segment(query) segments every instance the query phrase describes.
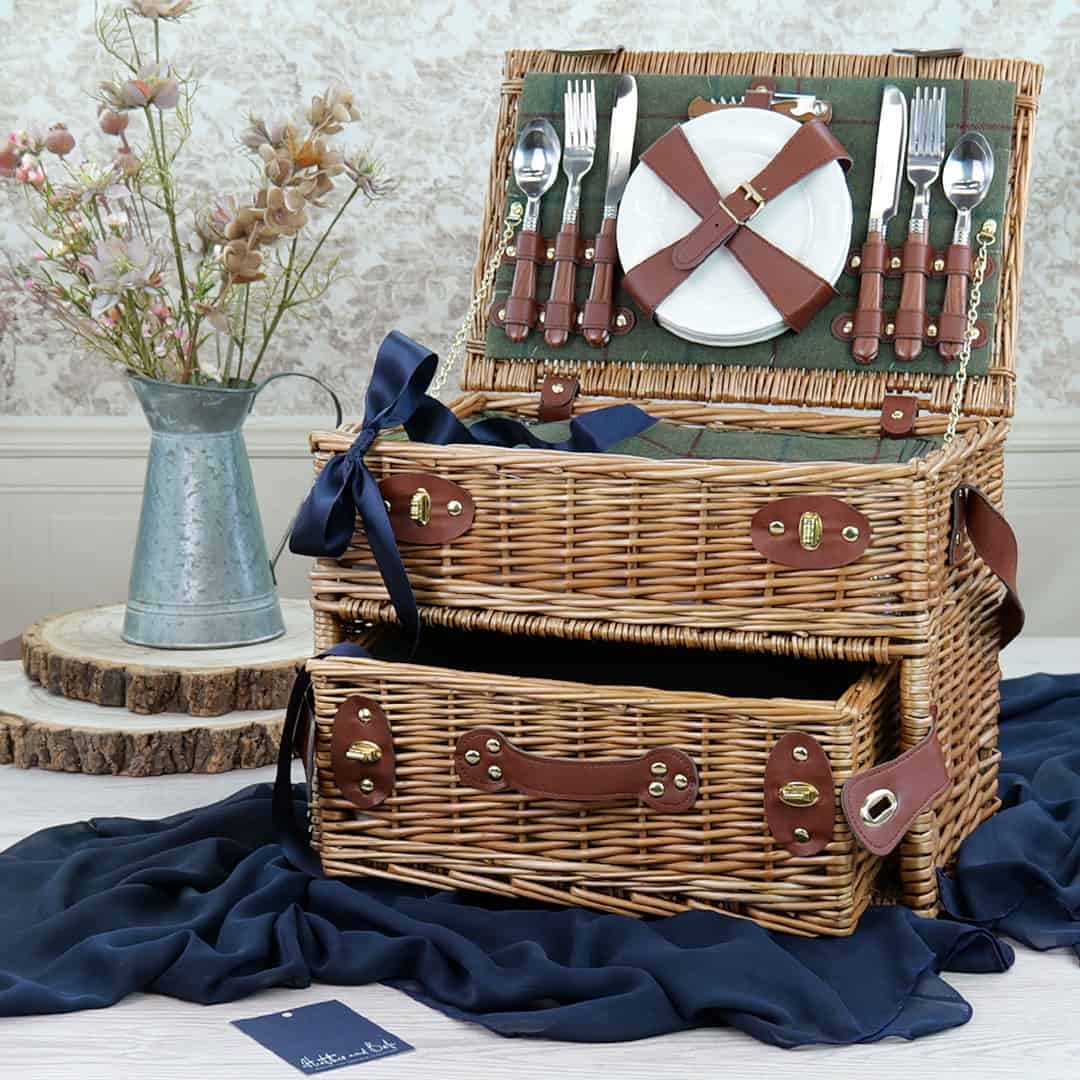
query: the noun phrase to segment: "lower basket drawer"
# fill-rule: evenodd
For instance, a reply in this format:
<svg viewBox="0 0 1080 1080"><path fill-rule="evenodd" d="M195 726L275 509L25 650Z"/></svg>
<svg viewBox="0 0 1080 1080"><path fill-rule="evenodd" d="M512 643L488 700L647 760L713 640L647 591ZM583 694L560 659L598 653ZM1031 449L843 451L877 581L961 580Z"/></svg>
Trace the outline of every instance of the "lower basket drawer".
<svg viewBox="0 0 1080 1080"><path fill-rule="evenodd" d="M370 875L642 915L705 907L745 916L773 928L809 934L848 934L872 899L896 895L895 847L915 812L889 790L890 762L901 749L897 669L837 661L580 642L428 628L414 660L337 658L311 660L316 720L313 840L328 875ZM366 644L376 655L401 656L393 630L380 628ZM865 846L865 827L848 823L861 812L863 822L887 821L892 840Z"/></svg>

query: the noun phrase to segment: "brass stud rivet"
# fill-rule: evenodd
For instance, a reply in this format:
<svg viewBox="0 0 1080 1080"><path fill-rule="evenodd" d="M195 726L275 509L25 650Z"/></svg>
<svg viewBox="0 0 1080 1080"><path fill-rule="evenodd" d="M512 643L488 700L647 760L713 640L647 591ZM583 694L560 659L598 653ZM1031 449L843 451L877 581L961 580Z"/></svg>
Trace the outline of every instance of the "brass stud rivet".
<svg viewBox="0 0 1080 1080"><path fill-rule="evenodd" d="M904 411L900 409L894 409L890 414L891 419L896 420L902 420L904 417Z"/></svg>
<svg viewBox="0 0 1080 1080"><path fill-rule="evenodd" d="M505 308L500 308L497 313L497 319L500 321L505 321L506 316L506 312Z"/></svg>
<svg viewBox="0 0 1080 1080"><path fill-rule="evenodd" d="M384 507L388 513L392 511L391 503L387 500L384 499Z"/></svg>
<svg viewBox="0 0 1080 1080"><path fill-rule="evenodd" d="M853 332L853 322L849 320L843 324L842 329L842 333L849 334Z"/></svg>
<svg viewBox="0 0 1080 1080"><path fill-rule="evenodd" d="M506 249L506 255L511 258L516 258L516 247L513 245L508 245Z"/></svg>
<svg viewBox="0 0 1080 1080"><path fill-rule="evenodd" d="M933 265L933 270L938 273L944 269L945 263L943 259L939 258L934 260Z"/></svg>
<svg viewBox="0 0 1080 1080"><path fill-rule="evenodd" d="M850 264L851 268L856 269L861 265L861 258L859 255L855 255L850 259Z"/></svg>
<svg viewBox="0 0 1080 1080"><path fill-rule="evenodd" d="M615 319L615 323L618 328L625 328L628 322L627 318L625 314L619 313Z"/></svg>
<svg viewBox="0 0 1080 1080"><path fill-rule="evenodd" d="M501 749L501 743L498 739L490 738L485 743L487 750L492 753L498 753Z"/></svg>
<svg viewBox="0 0 1080 1080"><path fill-rule="evenodd" d="M583 325L584 317L583 312L579 312L576 318L577 325Z"/></svg>
<svg viewBox="0 0 1080 1080"><path fill-rule="evenodd" d="M679 773L673 777L673 782L675 787L680 790L683 790L688 787L689 781L687 777L683 774Z"/></svg>
<svg viewBox="0 0 1080 1080"><path fill-rule="evenodd" d="M936 337L938 333L938 327L934 324L930 324L927 329L927 335L932 338Z"/></svg>
<svg viewBox="0 0 1080 1080"><path fill-rule="evenodd" d="M469 765L475 765L479 763L481 758L480 751L473 749L465 751L464 758Z"/></svg>
<svg viewBox="0 0 1080 1080"><path fill-rule="evenodd" d="M795 760L800 762L808 760L809 752L805 747L800 745L793 748L792 755Z"/></svg>
<svg viewBox="0 0 1080 1080"><path fill-rule="evenodd" d="M666 789L664 784L658 781L655 781L649 784L648 791L651 797L658 798L664 795Z"/></svg>
<svg viewBox="0 0 1080 1080"><path fill-rule="evenodd" d="M487 770L489 778L492 780L497 781L501 779L503 775L502 769L496 765L492 765Z"/></svg>
<svg viewBox="0 0 1080 1080"><path fill-rule="evenodd" d="M544 325L546 316L544 311L540 311L538 315L538 322Z"/></svg>
<svg viewBox="0 0 1080 1080"><path fill-rule="evenodd" d="M550 388L552 393L557 394L562 394L565 390L565 386L561 383L553 383Z"/></svg>
<svg viewBox="0 0 1080 1080"><path fill-rule="evenodd" d="M885 334L888 336L892 336L895 331L895 323L887 323L885 327Z"/></svg>
<svg viewBox="0 0 1080 1080"><path fill-rule="evenodd" d="M783 522L778 520L775 520L770 523L768 528L771 535L782 535L785 531L785 526Z"/></svg>
<svg viewBox="0 0 1080 1080"><path fill-rule="evenodd" d="M801 843L807 843L810 839L810 834L808 830L802 827L798 827L793 830L793 836L794 840Z"/></svg>
<svg viewBox="0 0 1080 1080"><path fill-rule="evenodd" d="M899 269L901 265L901 258L898 256L893 256L890 260L889 264L891 269Z"/></svg>
<svg viewBox="0 0 1080 1080"><path fill-rule="evenodd" d="M860 535L860 530L855 526L850 525L844 527L841 532L842 538L848 542L854 542L858 540Z"/></svg>
<svg viewBox="0 0 1080 1080"><path fill-rule="evenodd" d="M365 706L357 710L357 718L362 722L366 723L370 721L371 717L371 710Z"/></svg>
<svg viewBox="0 0 1080 1080"><path fill-rule="evenodd" d="M363 793L368 794L372 793L374 791L375 785L373 781L369 778L365 778L360 783L360 788Z"/></svg>
<svg viewBox="0 0 1080 1080"><path fill-rule="evenodd" d="M651 764L650 769L652 775L659 777L663 777L667 775L668 771L668 767L666 763L662 761L656 761Z"/></svg>
<svg viewBox="0 0 1080 1080"><path fill-rule="evenodd" d="M554 259L555 255L555 247L549 247L546 252L546 256L548 260Z"/></svg>
<svg viewBox="0 0 1080 1080"><path fill-rule="evenodd" d="M595 255L595 250L591 247L587 247L584 252L584 256L586 260L592 260Z"/></svg>
<svg viewBox="0 0 1080 1080"><path fill-rule="evenodd" d="M455 517L460 516L463 511L463 504L457 500L450 500L447 504L447 511L449 515Z"/></svg>

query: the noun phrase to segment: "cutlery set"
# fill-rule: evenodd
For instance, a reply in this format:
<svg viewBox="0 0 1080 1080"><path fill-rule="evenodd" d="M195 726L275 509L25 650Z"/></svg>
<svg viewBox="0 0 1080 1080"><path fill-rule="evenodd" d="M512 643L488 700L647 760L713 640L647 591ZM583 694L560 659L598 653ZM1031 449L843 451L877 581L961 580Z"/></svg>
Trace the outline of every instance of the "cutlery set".
<svg viewBox="0 0 1080 1080"><path fill-rule="evenodd" d="M590 255L594 267L589 299L580 312L575 301L578 263L582 256L579 222L582 183L593 167L596 152L597 120L595 81L571 80L564 93L564 143L548 120L533 120L521 130L512 164L516 184L528 200L524 220L515 245L515 273L509 297L499 313L508 337L515 342L523 341L538 323L543 324L545 344L555 349L566 345L574 329L580 329L589 345L602 348L611 339L614 277L618 256L614 231L619 204L629 174L637 117L637 84L631 75L618 79L609 135L608 171L601 227ZM538 230L540 202L557 178L560 163L567 182L560 230L550 251ZM554 270L549 297L542 310L536 299L538 263L553 259Z"/></svg>
<svg viewBox="0 0 1080 1080"><path fill-rule="evenodd" d="M987 196L994 174L993 152L984 136L974 131L963 133L945 162L946 94L944 87L916 87L910 107L910 120L906 99L898 88L889 84L883 90L866 240L856 263L860 274L859 302L854 317L843 326L852 334L852 355L859 364L870 364L877 358L882 336L893 336L896 359L910 362L920 357L926 337L934 341L942 359L958 359L968 332L967 291L972 269L971 212ZM943 257L935 258L928 236L932 190L940 175L945 196L957 212L952 242ZM888 225L897 214L904 175L914 191L907 238L900 257L890 256L886 237ZM942 310L935 320L928 321L926 306L926 281L931 272L945 272L946 290ZM889 269L899 269L903 277L899 306L888 324L883 310L883 280Z"/></svg>

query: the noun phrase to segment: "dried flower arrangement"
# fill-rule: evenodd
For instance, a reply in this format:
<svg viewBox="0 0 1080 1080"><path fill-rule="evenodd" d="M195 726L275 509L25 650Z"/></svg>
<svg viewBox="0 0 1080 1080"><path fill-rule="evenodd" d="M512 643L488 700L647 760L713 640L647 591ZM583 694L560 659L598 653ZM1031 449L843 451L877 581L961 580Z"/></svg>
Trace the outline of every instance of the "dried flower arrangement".
<svg viewBox="0 0 1080 1080"><path fill-rule="evenodd" d="M162 59L162 27L191 13L193 0L129 0L96 16L97 40L122 73L98 86L98 127L115 142L111 161L71 162L76 140L65 124L11 133L0 146L0 177L20 185L28 197L30 233L38 250L33 261L11 268L28 293L83 346L140 376L188 384L251 385L283 317L322 297L339 273L338 262L323 253L327 239L358 195L373 201L392 188L377 162L365 151L347 153L333 140L360 116L350 89L340 84L313 98L302 119L267 121L253 114L239 140L259 170L255 194L219 198L180 193L178 161L192 133L196 80Z"/></svg>

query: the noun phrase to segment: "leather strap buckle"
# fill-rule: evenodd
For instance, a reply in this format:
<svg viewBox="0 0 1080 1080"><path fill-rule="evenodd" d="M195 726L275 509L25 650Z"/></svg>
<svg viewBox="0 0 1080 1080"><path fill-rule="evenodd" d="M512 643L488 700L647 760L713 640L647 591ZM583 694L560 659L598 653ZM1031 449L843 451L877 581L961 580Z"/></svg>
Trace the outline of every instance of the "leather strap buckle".
<svg viewBox="0 0 1080 1080"><path fill-rule="evenodd" d="M756 204L754 211L741 223L745 224L754 219L764 208L766 204L766 200L754 187L749 181L744 181L737 185L737 190L741 190L746 196L749 199Z"/></svg>

